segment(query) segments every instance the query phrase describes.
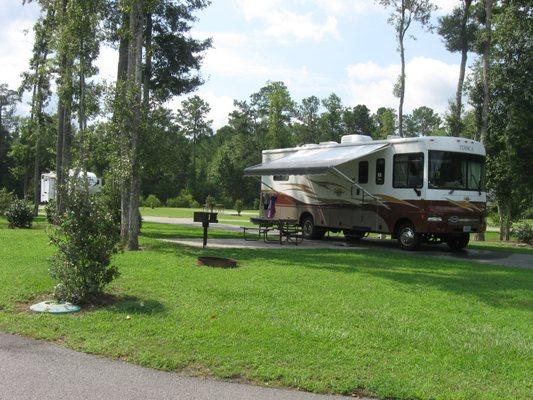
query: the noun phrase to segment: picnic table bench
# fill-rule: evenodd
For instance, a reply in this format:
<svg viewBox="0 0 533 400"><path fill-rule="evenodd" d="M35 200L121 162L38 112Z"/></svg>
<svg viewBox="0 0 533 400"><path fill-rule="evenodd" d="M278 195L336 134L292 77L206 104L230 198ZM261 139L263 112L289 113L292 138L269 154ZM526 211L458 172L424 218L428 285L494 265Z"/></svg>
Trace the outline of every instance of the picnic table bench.
<svg viewBox="0 0 533 400"><path fill-rule="evenodd" d="M281 246L285 241L285 243L297 245L303 241L302 231L296 219L289 219L275 218L271 219L264 217L254 217L249 220L257 227L240 227L243 229L244 239L248 241L259 241L262 237L265 242L278 242ZM269 232L276 233L276 238L272 239L269 235ZM254 232L254 236L250 236L249 232Z"/></svg>

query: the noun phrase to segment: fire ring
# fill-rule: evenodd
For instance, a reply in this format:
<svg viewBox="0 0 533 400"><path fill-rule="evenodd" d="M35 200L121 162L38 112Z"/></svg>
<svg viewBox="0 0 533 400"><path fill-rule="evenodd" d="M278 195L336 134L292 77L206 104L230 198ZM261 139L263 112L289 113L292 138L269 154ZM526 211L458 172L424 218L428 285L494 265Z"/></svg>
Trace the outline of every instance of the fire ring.
<svg viewBox="0 0 533 400"><path fill-rule="evenodd" d="M206 266L222 268L233 268L237 267L237 261L232 259L227 258L213 257L198 257L197 265L202 266Z"/></svg>

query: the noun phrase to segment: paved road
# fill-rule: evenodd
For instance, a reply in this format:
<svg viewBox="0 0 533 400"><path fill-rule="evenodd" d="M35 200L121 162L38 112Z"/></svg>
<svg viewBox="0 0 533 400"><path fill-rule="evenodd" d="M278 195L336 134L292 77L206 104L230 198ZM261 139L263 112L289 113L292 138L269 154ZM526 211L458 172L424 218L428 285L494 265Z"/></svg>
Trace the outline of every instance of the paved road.
<svg viewBox="0 0 533 400"><path fill-rule="evenodd" d="M95 400L214 400L335 400L348 399L348 397L315 395L298 391L264 388L248 385L206 379L186 377L178 374L152 370L124 362L111 360L72 351L53 344L0 333L0 400L70 400L74 399Z"/></svg>
<svg viewBox="0 0 533 400"><path fill-rule="evenodd" d="M438 246L423 246L421 250L412 254L419 254L444 259L456 259L500 266L533 269L533 255L529 254L518 253L499 251L469 249L459 252L452 252L444 245ZM355 250L372 249L387 249L387 251L395 251L402 252L395 241L390 240L366 239L357 242L352 246L346 246L345 242L336 238L330 240L316 241L304 241L304 244L294 248L337 248L341 246L349 247ZM209 239L208 246L214 248L262 248L277 249L276 245L271 243L266 244L262 242L245 242L241 240L231 239ZM145 221L191 226L201 226L201 224L193 222L191 218L142 217ZM201 246L199 239L179 239L175 240L166 240L179 244L195 247ZM211 225L210 228L241 232L240 227L221 223Z"/></svg>

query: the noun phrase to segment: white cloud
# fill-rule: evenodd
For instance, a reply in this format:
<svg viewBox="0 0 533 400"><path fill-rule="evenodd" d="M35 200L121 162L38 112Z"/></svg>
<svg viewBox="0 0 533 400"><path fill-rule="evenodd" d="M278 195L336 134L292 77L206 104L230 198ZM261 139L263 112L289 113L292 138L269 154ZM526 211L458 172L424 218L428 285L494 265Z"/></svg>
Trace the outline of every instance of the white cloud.
<svg viewBox="0 0 533 400"><path fill-rule="evenodd" d="M405 110L409 113L412 109L422 106L427 106L433 108L439 113L443 113L447 109L449 99L454 95L459 72L459 66L454 64L448 64L439 60L423 57L415 57L406 64L406 87ZM371 61L352 65L347 68L348 80L348 87L351 93L350 104L365 104L375 111L379 107L384 106L397 108L398 100L393 94L393 89L400 72L400 64L381 66Z"/></svg>
<svg viewBox="0 0 533 400"><path fill-rule="evenodd" d="M21 73L27 70L29 65L29 61L32 55L33 39L33 20L21 19L23 20L15 20L9 23L0 26L0 36L2 40L0 43L0 79L2 83L7 83L11 89L17 89L21 82Z"/></svg>
<svg viewBox="0 0 533 400"><path fill-rule="evenodd" d="M453 9L461 4L461 0L434 0L434 4L440 9L436 12L439 14L446 14L453 10Z"/></svg>
<svg viewBox="0 0 533 400"><path fill-rule="evenodd" d="M329 15L340 17L346 16L351 14L360 15L370 11L379 10L383 9L374 1L372 0L313 0L316 6L317 6Z"/></svg>
<svg viewBox="0 0 533 400"><path fill-rule="evenodd" d="M118 51L108 46L103 45L100 49L100 53L98 58L95 63L99 70L98 79L101 80L106 80L107 82L111 82L116 80L117 73L118 55Z"/></svg>
<svg viewBox="0 0 533 400"><path fill-rule="evenodd" d="M227 96L219 96L212 91L204 91L200 90L197 94L209 104L211 108L209 115L209 119L213 120L213 128L217 129L227 124L228 120L228 116L234 109L234 101L231 97Z"/></svg>
<svg viewBox="0 0 533 400"><path fill-rule="evenodd" d="M331 15L325 17L324 21L316 22L314 12L296 12L287 8L287 3L280 0L239 0L239 4L247 21L258 20L262 22L265 27L262 31L265 35L279 39L286 43L289 39L321 41L327 36L331 36L338 39L340 36L337 26L338 22L336 17Z"/></svg>
<svg viewBox="0 0 533 400"><path fill-rule="evenodd" d="M195 32L194 35L200 37L213 37L213 48L207 51L202 68L203 73L208 76L225 77L240 82L245 80L261 84L267 81L284 81L292 90L311 93L316 89L327 85L326 79L318 74L310 72L305 65L292 67L277 64L268 59L261 50L264 40L256 36L248 36L240 34L219 32Z"/></svg>

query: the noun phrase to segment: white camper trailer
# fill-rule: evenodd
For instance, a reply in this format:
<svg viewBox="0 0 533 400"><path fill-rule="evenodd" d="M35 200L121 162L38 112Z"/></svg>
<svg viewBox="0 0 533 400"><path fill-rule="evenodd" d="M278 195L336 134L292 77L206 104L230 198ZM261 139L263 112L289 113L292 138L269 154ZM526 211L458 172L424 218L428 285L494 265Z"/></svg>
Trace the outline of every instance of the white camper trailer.
<svg viewBox="0 0 533 400"><path fill-rule="evenodd" d="M247 168L244 175L261 177L261 201L264 215L273 196L275 197L276 217L299 220L306 238L320 239L328 231L343 231L347 239L358 240L370 232L390 234L406 249L416 249L421 242L434 243L446 242L452 250L467 247L470 233L482 232L486 229L485 150L481 143L469 139L450 137L426 137L408 138L390 137L386 140L373 141L369 136L349 135L343 137L341 143L329 142L292 148L263 151L262 164Z"/></svg>
<svg viewBox="0 0 533 400"><path fill-rule="evenodd" d="M43 173L41 176L41 203L46 203L50 201L56 199L56 183L57 177L55 172L51 172L47 173ZM97 193L101 190L102 184L102 180L98 178L95 173L90 172L86 173L89 189L89 193L92 194ZM78 176L81 180L85 178L85 172L79 172ZM75 172L74 170L69 170L69 176L72 177L74 176Z"/></svg>

